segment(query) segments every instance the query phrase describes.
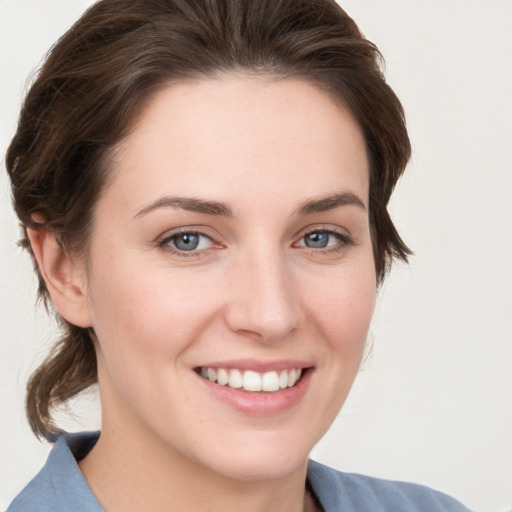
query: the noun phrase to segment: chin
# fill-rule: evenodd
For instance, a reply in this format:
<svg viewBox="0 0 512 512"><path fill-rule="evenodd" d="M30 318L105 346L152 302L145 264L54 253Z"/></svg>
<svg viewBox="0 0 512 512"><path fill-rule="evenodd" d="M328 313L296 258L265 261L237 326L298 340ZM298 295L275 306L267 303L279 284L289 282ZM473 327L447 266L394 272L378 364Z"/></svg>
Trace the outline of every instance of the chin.
<svg viewBox="0 0 512 512"><path fill-rule="evenodd" d="M286 477L295 472L305 471L310 451L315 443L311 441L302 439L294 432L287 432L283 435L273 435L267 432L259 432L255 433L245 432L243 442L232 442L227 446L219 441L218 445L207 453L203 452L201 463L207 466L216 473L233 480L246 481L278 480ZM252 437L252 441L247 440Z"/></svg>
<svg viewBox="0 0 512 512"><path fill-rule="evenodd" d="M292 474L298 471L305 471L307 464L308 456L298 457L296 455L292 457L279 456L275 457L263 457L253 458L237 457L233 459L226 460L212 468L218 473L232 480L245 481L254 481L277 480L283 479Z"/></svg>

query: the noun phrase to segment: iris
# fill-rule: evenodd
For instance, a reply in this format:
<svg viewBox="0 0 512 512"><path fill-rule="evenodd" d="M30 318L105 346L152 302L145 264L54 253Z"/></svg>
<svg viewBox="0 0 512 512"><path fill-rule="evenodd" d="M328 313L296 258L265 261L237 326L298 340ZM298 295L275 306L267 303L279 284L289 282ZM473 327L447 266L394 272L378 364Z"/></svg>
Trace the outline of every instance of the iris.
<svg viewBox="0 0 512 512"><path fill-rule="evenodd" d="M176 235L173 239L173 243L177 249L184 251L191 251L197 249L199 245L200 239L199 234L193 233L181 233L183 234Z"/></svg>
<svg viewBox="0 0 512 512"><path fill-rule="evenodd" d="M330 233L322 232L314 232L307 234L304 238L304 242L307 247L314 248L326 248L329 242Z"/></svg>

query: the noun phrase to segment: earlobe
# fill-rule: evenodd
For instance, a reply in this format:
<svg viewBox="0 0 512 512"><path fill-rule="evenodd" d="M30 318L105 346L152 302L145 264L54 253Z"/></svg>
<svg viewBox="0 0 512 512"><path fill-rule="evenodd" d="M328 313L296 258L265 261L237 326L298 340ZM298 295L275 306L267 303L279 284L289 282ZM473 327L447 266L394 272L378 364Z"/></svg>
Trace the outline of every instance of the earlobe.
<svg viewBox="0 0 512 512"><path fill-rule="evenodd" d="M53 232L43 228L38 229L28 228L27 233L40 272L45 282L53 303L60 315L69 322L80 327L91 327L92 325L87 299L87 291L85 273L76 264L61 246Z"/></svg>

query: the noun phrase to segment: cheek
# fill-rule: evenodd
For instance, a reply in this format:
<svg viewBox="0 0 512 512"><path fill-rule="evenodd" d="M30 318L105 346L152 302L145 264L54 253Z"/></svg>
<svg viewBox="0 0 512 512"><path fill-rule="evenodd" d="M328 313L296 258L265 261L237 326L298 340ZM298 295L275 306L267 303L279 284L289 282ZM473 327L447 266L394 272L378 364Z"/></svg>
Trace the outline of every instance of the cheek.
<svg viewBox="0 0 512 512"><path fill-rule="evenodd" d="M165 279L165 272L158 272L154 275L144 272L140 266L137 275L126 278L120 264L109 273L98 274L92 284L91 305L94 315L94 327L99 343L99 374L104 410L115 411L121 403L138 412L150 419L152 407L161 407L162 390L168 390L168 396L172 395L172 390L180 388L181 398L186 397L187 386L177 386L177 382L184 382L183 362L186 352L198 339L208 314L204 305L207 299L204 289L202 294L187 292L188 286L181 286L179 280ZM169 415L173 412L169 407Z"/></svg>
<svg viewBox="0 0 512 512"><path fill-rule="evenodd" d="M314 336L320 340L315 346L315 353L318 359L318 371L321 376L320 389L312 415L320 419L324 434L341 410L360 368L361 361L366 344L368 331L374 308L376 293L376 285L374 268L372 258L368 264L356 264L341 268L320 286L309 283L308 310L311 325L315 326Z"/></svg>
<svg viewBox="0 0 512 512"><path fill-rule="evenodd" d="M332 279L321 288L310 286L311 291L309 301L311 314L316 318L316 323L322 331L323 336L332 351L339 352L345 360L360 356L364 348L370 323L374 310L376 294L376 283L372 260L368 265L358 266L352 269L348 269Z"/></svg>
<svg viewBox="0 0 512 512"><path fill-rule="evenodd" d="M137 367L141 367L155 359L159 360L161 364L165 359L174 358L195 339L204 326L215 313L218 296L212 286L200 285L200 281L171 274L165 269L156 269L145 270L143 265L123 264L119 261L113 269L103 272L97 266L97 273L91 283L90 308L92 312L94 327L105 355L111 352L118 366L123 366L127 359L138 358ZM129 269L126 273L123 268Z"/></svg>

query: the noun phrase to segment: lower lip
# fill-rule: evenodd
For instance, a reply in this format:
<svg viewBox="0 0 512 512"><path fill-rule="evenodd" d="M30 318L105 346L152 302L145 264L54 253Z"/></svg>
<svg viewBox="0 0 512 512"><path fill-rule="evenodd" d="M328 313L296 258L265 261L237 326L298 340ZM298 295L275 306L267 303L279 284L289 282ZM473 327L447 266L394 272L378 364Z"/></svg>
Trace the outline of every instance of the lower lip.
<svg viewBox="0 0 512 512"><path fill-rule="evenodd" d="M210 392L218 399L226 403L235 409L245 414L259 416L275 415L288 410L295 406L300 402L307 390L313 372L313 368L304 369L300 381L293 386L276 392L256 392L246 391L241 388L237 389L227 386L222 386L198 375L197 376Z"/></svg>

